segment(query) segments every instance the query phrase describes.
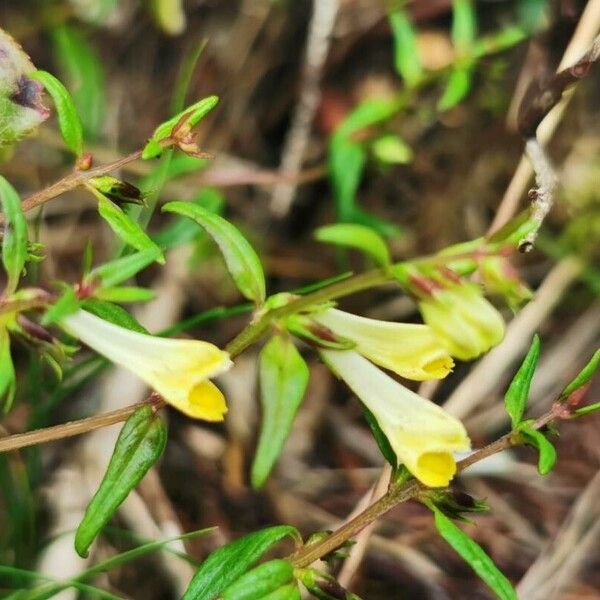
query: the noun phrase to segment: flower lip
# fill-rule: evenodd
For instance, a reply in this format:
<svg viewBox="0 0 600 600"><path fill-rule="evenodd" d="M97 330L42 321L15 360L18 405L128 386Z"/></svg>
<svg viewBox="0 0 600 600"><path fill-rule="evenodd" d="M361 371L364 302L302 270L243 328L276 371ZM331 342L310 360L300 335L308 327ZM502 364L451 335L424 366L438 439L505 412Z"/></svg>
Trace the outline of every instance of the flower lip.
<svg viewBox="0 0 600 600"><path fill-rule="evenodd" d="M208 379L220 374L229 369L232 364L228 353L205 341L162 338L129 330L108 322L84 310L79 311L64 318L61 324L65 329L107 359L133 372L163 397L165 401L191 417L212 421L221 421L227 409L223 395Z"/></svg>
<svg viewBox="0 0 600 600"><path fill-rule="evenodd" d="M355 351L320 350L324 360L348 385L374 416L400 462L405 464L414 476L426 485L433 487L446 487L456 473L455 452L470 450L470 441L462 423L437 405L406 388L387 375Z"/></svg>

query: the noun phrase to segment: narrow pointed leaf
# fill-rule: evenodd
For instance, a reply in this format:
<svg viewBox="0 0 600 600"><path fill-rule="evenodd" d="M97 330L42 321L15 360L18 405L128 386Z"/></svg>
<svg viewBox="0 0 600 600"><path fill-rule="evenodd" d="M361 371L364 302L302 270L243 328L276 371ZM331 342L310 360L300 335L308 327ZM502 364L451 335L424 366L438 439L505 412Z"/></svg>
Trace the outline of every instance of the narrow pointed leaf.
<svg viewBox="0 0 600 600"><path fill-rule="evenodd" d="M293 580L293 568L290 562L282 559L275 559L264 563L247 572L225 590L222 594L222 600L261 600L266 595L279 589Z"/></svg>
<svg viewBox="0 0 600 600"><path fill-rule="evenodd" d="M371 228L364 225L349 223L338 223L332 225L321 227L315 231L315 238L320 241L353 248L357 249L372 257L379 266L385 267L390 264L390 255L387 245L381 236Z"/></svg>
<svg viewBox="0 0 600 600"><path fill-rule="evenodd" d="M403 79L408 87L413 87L418 84L422 77L423 71L421 64L416 42L416 35L412 24L406 14L405 10L395 10L389 14L389 22L392 30L394 41L394 61L396 70Z"/></svg>
<svg viewBox="0 0 600 600"><path fill-rule="evenodd" d="M131 286L117 286L119 287L99 288L94 294L96 298L111 302L123 303L146 302L154 299L157 296L153 290L141 287Z"/></svg>
<svg viewBox="0 0 600 600"><path fill-rule="evenodd" d="M161 251L157 245L146 250L113 260L92 270L87 277L90 282L99 279L104 287L112 287L134 276L160 257Z"/></svg>
<svg viewBox="0 0 600 600"><path fill-rule="evenodd" d="M75 538L75 548L79 555L85 557L92 542L130 492L139 482L150 468L160 457L165 447L167 436L165 425L149 405L143 405L129 417L122 429L106 472L98 490L88 506L84 517L77 530Z"/></svg>
<svg viewBox="0 0 600 600"><path fill-rule="evenodd" d="M263 415L260 437L252 468L251 480L254 488L263 487L284 445L305 392L309 378L309 369L289 336L276 335L261 350L259 368L261 402Z"/></svg>
<svg viewBox="0 0 600 600"><path fill-rule="evenodd" d="M133 220L120 208L96 190L93 190L98 200L98 210L100 215L108 224L116 235L127 244L140 251L159 249L156 245L143 230L138 223ZM164 264L164 257L159 250L156 260L159 264Z"/></svg>
<svg viewBox="0 0 600 600"><path fill-rule="evenodd" d="M8 295L13 293L16 289L27 259L28 231L19 196L12 186L4 177L0 176L0 199L4 221L4 229L2 241L2 262L8 278L7 286L4 293Z"/></svg>
<svg viewBox="0 0 600 600"><path fill-rule="evenodd" d="M205 229L218 245L225 260L228 269L241 293L247 298L258 304L263 304L265 297L265 278L260 260L252 247L235 226L222 217L198 205L184 202L170 202L163 207L163 212L170 212L189 217Z"/></svg>
<svg viewBox="0 0 600 600"><path fill-rule="evenodd" d="M111 323L138 333L149 334L149 332L128 312L120 306L99 298L88 298L82 304L82 308Z"/></svg>
<svg viewBox="0 0 600 600"><path fill-rule="evenodd" d="M70 90L75 104L81 117L84 133L92 138L97 136L103 126L106 108L105 80L103 67L93 47L79 29L63 24L52 30L52 39L54 46L54 51L62 74Z"/></svg>
<svg viewBox="0 0 600 600"><path fill-rule="evenodd" d="M600 366L600 349L598 349L587 364L569 384L565 387L560 396L561 400L568 398L573 392L587 384L594 375Z"/></svg>
<svg viewBox="0 0 600 600"><path fill-rule="evenodd" d="M10 337L8 331L5 326L0 326L0 401L3 405L3 409L7 411L13 403L16 391L16 375L10 349Z"/></svg>
<svg viewBox="0 0 600 600"><path fill-rule="evenodd" d="M250 569L269 548L289 535L298 541L300 535L294 527L282 525L272 527L249 534L220 548L209 555L196 573L184 595L182 600L214 600L228 587Z"/></svg>
<svg viewBox="0 0 600 600"><path fill-rule="evenodd" d="M260 600L301 600L301 594L298 587L297 583L293 582L281 587L278 589L262 597ZM348 600L352 600L350 597Z"/></svg>
<svg viewBox="0 0 600 600"><path fill-rule="evenodd" d="M40 82L53 99L58 116L59 126L63 139L70 150L78 157L82 156L83 150L83 135L81 122L73 100L68 91L60 81L50 73L41 70L37 70L30 74L30 77Z"/></svg>
<svg viewBox="0 0 600 600"><path fill-rule="evenodd" d="M477 23L475 7L472 0L454 0L453 5L453 17L451 35L452 41L457 50L461 53L465 53L470 49L476 38L477 32Z"/></svg>
<svg viewBox="0 0 600 600"><path fill-rule="evenodd" d="M456 68L451 72L444 92L437 105L437 110L441 112L451 109L464 99L470 91L472 80L471 69L463 66Z"/></svg>
<svg viewBox="0 0 600 600"><path fill-rule="evenodd" d="M520 423L526 408L529 395L530 385L536 369L540 352L540 342L539 337L535 334L528 352L518 371L514 377L505 395L505 403L506 409L511 419L513 430Z"/></svg>
<svg viewBox="0 0 600 600"><path fill-rule="evenodd" d="M480 546L458 527L436 507L430 506L434 513L435 523L437 529L440 534L449 544L475 571L479 576L498 596L502 600L518 600L515 590L510 582Z"/></svg>

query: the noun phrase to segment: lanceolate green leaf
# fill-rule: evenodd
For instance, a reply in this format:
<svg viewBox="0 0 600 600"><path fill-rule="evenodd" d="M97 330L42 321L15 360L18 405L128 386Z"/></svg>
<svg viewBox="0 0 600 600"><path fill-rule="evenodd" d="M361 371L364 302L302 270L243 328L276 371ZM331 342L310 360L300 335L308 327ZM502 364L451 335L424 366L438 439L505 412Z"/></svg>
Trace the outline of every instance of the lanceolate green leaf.
<svg viewBox="0 0 600 600"><path fill-rule="evenodd" d="M184 202L170 202L163 207L163 212L170 212L182 215L192 219L207 231L219 246L229 270L238 288L243 295L257 304L263 304L265 297L265 278L260 260L252 247L235 226L225 219L198 205Z"/></svg>
<svg viewBox="0 0 600 600"><path fill-rule="evenodd" d="M371 228L363 225L348 223L338 223L332 225L321 227L315 231L315 236L317 240L343 246L356 248L371 256L379 266L385 267L390 264L390 254L386 243L380 235Z"/></svg>
<svg viewBox="0 0 600 600"><path fill-rule="evenodd" d="M73 99L81 117L84 133L93 138L97 136L101 129L104 121L106 105L104 74L102 64L93 48L80 30L64 24L52 29L52 38L58 64L66 82L71 91Z"/></svg>
<svg viewBox="0 0 600 600"><path fill-rule="evenodd" d="M182 600L213 600L251 568L254 563L272 546L284 538L290 536L297 540L300 536L294 527L282 525L254 532L226 545L211 553L198 570L184 595Z"/></svg>
<svg viewBox="0 0 600 600"><path fill-rule="evenodd" d="M121 307L108 301L97 298L89 298L83 301L82 307L86 310L107 321L119 326L139 333L150 334L131 314Z"/></svg>
<svg viewBox="0 0 600 600"><path fill-rule="evenodd" d="M78 157L83 153L83 137L81 121L74 103L69 93L62 83L55 77L51 74L45 71L37 70L30 74L31 78L37 80L41 83L51 96L56 107L61 134L68 148Z"/></svg>
<svg viewBox="0 0 600 600"><path fill-rule="evenodd" d="M293 567L288 561L281 559L275 559L264 563L247 572L225 590L222 594L222 600L262 600L266 595L279 589L293 580Z"/></svg>
<svg viewBox="0 0 600 600"><path fill-rule="evenodd" d="M394 41L394 48L395 66L398 73L404 80L407 87L413 87L419 83L423 73L417 48L416 41L416 36L413 27L404 10L395 10L389 14L389 20L393 35Z"/></svg>
<svg viewBox="0 0 600 600"><path fill-rule="evenodd" d="M528 352L522 364L513 379L505 395L505 403L506 409L511 419L513 429L520 423L526 408L529 395L530 385L536 369L540 352L540 342L539 337L535 334Z"/></svg>
<svg viewBox="0 0 600 600"><path fill-rule="evenodd" d="M481 547L458 527L436 507L432 505L430 507L434 513L436 528L440 534L450 545L475 571L479 576L498 596L502 600L518 600L516 593L511 583L497 567Z"/></svg>
<svg viewBox="0 0 600 600"><path fill-rule="evenodd" d="M600 366L600 349L598 349L587 364L579 373L564 389L560 396L560 399L567 399L573 392L587 384L594 375Z"/></svg>
<svg viewBox="0 0 600 600"><path fill-rule="evenodd" d="M123 303L146 302L154 299L156 295L153 290L145 288L133 286L124 286L120 287L99 288L95 293L94 296L99 299L111 302Z"/></svg>
<svg viewBox="0 0 600 600"><path fill-rule="evenodd" d="M262 426L258 446L253 463L251 479L253 487L260 488L265 482L284 445L305 392L309 378L309 369L294 344L289 335L276 335L265 345L260 354L259 371L262 412Z"/></svg>
<svg viewBox="0 0 600 600"><path fill-rule="evenodd" d="M468 52L475 40L477 32L476 14L474 4L472 0L454 0L453 3L452 41L456 48L461 53Z"/></svg>
<svg viewBox="0 0 600 600"><path fill-rule="evenodd" d="M459 66L451 72L444 92L437 105L438 111L445 111L450 109L457 105L462 100L466 97L471 87L471 68L462 66Z"/></svg>
<svg viewBox="0 0 600 600"><path fill-rule="evenodd" d="M130 492L139 482L154 463L158 460L164 449L167 437L165 425L149 405L144 405L131 415L123 427L118 439L108 468L98 490L88 506L85 515L76 532L75 541L76 551L82 556L86 556L90 545L98 534Z"/></svg>
<svg viewBox="0 0 600 600"><path fill-rule="evenodd" d="M146 250L119 258L104 264L92 270L87 277L88 280L93 281L99 279L104 287L112 287L134 276L160 257L162 252L158 246L155 246Z"/></svg>
<svg viewBox="0 0 600 600"><path fill-rule="evenodd" d="M28 236L27 223L23 214L20 198L12 186L4 177L0 176L0 199L4 220L4 233L2 241L2 260L8 279L7 285L4 291L6 295L12 294L16 289L27 258L27 250Z"/></svg>
<svg viewBox="0 0 600 600"><path fill-rule="evenodd" d="M10 337L7 328L2 324L0 324L0 402L2 402L5 411L9 409L13 402L16 391L16 377L10 349Z"/></svg>
<svg viewBox="0 0 600 600"><path fill-rule="evenodd" d="M97 191L93 190L98 200L98 210L101 217L106 221L117 236L129 245L140 251L158 249L156 245L136 222L131 219L124 211ZM164 257L159 250L156 260L159 264L164 264Z"/></svg>

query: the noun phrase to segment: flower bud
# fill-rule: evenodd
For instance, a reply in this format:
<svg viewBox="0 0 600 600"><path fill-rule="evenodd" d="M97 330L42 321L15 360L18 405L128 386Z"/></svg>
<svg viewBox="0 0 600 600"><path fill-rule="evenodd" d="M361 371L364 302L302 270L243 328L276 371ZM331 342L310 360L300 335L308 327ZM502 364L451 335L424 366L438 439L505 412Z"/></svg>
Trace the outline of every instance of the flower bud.
<svg viewBox="0 0 600 600"><path fill-rule="evenodd" d="M470 360L476 358L498 344L504 337L504 322L500 314L484 297L479 287L473 283L463 282L461 283L451 283L446 287L432 286L430 293L422 296L419 302L419 308L425 322L433 329L452 356L462 360Z"/></svg>

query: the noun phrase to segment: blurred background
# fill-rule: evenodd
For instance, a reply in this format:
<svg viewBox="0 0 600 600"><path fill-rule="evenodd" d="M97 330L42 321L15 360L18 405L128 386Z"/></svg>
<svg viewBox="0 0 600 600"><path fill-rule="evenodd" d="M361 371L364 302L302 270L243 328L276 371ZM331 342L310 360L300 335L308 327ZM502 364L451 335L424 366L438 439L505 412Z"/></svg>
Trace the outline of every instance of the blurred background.
<svg viewBox="0 0 600 600"><path fill-rule="evenodd" d="M395 260L417 256L486 234L521 158L523 143L515 128L517 109L528 81L555 71L588 3L597 7L585 15L591 30L600 29L598 1L484 0L468 3L472 34L457 31L452 0L423 0L394 5L377 0L206 0L141 2L133 0L1 0L0 24L20 42L36 66L56 74L73 93L84 121L86 144L97 165L138 149L179 104L217 93L221 102L200 125L199 144L214 160L175 157L163 186L157 185L155 164L132 162L117 175L165 201L196 200L229 217L247 235L265 262L271 292L289 291L343 272L371 267L363 257L336 251L312 239L314 228L340 219L367 223L389 238ZM199 424L169 411L169 443L159 467L151 471L108 528L89 559L75 557L71 536L109 458L118 428L0 457L0 565L24 570L0 569L0 584L6 592L31 585L26 570L62 579L143 543L210 526L218 531L115 566L89 581L119 597L154 600L180 597L195 566L211 550L249 531L275 523L293 523L305 534L332 528L367 501L384 463L355 398L310 354L310 387L278 466L262 492L251 491L248 475L259 426L255 365L257 348L252 348L220 382L231 406L224 425ZM501 397L535 330L543 340L542 360L533 386L531 414L541 414L597 347L600 336L600 235L599 71L596 67L578 86L548 148L560 175L560 195L534 251L514 262L537 296L511 323L504 343L475 366L461 363L439 387L423 390L463 418L476 448L508 431ZM557 470L543 479L536 474L534 452L520 449L484 463L459 477L456 488L487 502L491 510L466 528L519 588L522 599L600 599L599 418L594 416L560 426ZM414 502L398 506L365 539L364 554L350 565L335 564L347 586L367 600L491 598L489 590L436 534L429 511ZM158 213L148 230L170 250L165 269L150 267L138 279L157 293L157 300L131 309L151 332L178 325L178 331L223 345L247 322L248 312L210 240ZM140 382L83 352L66 369L62 383L24 347L14 351L21 383L15 408L1 422L7 433L46 426L127 405L145 397ZM78 281L88 243L98 263L111 256L116 244L110 229L97 218L93 196L77 190L47 204L33 222L47 259L28 273L29 281L47 287L55 280ZM23 141L0 169L24 197L44 187L72 168L53 116L34 137ZM343 309L383 320L419 321L414 305L392 285L344 298ZM375 119L368 110L377 101L389 101L394 109ZM526 186L512 196L519 207L527 206ZM347 119L362 105L366 118ZM598 401L598 383L587 394ZM413 36L410 52L402 43ZM61 597L79 597L72 589Z"/></svg>

